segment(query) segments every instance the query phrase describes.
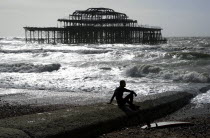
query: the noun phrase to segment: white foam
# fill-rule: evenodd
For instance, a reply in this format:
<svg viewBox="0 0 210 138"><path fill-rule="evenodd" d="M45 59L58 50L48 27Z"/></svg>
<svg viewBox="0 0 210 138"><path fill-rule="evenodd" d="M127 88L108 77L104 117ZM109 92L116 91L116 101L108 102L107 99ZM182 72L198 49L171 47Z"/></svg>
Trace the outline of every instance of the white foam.
<svg viewBox="0 0 210 138"><path fill-rule="evenodd" d="M4 72L0 73L0 87L32 89L41 89L59 91L63 91L71 93L79 93L84 94L83 98L85 99L86 94L92 95L92 99L96 95L104 97L108 96L109 98L113 94L113 90L119 85L119 81L123 79L127 81L127 88L135 90L140 95L145 95L159 93L172 90L180 90L198 87L201 87L204 83L209 82L209 67L207 67L209 61L208 59L191 60L187 60L171 57L167 57L167 53L178 51L176 52L191 51L197 51L201 53L208 53L209 49L198 49L198 45L199 41L194 42L194 38L177 38L175 39L170 39L169 43L164 45L148 45L116 44L88 45L82 44L76 45L56 44L58 45L44 44L34 44L26 43L22 40L14 39L1 39L0 42L1 48L0 59L0 64L17 64L21 63L37 65L42 65L58 63L62 66L58 71L38 73L33 72L29 73L22 73L18 72L8 73ZM205 37L205 45L209 43ZM50 91L46 95L50 95Z"/></svg>
<svg viewBox="0 0 210 138"><path fill-rule="evenodd" d="M210 90L205 93L197 95L195 98L193 98L191 102L197 105L196 107L200 107L205 104L210 104Z"/></svg>
<svg viewBox="0 0 210 138"><path fill-rule="evenodd" d="M187 82L202 83L206 83L210 81L210 76L208 74L204 73L200 73L193 71L194 72L184 71L164 71L166 72L161 72L163 77L166 79L170 79L174 81L181 82Z"/></svg>

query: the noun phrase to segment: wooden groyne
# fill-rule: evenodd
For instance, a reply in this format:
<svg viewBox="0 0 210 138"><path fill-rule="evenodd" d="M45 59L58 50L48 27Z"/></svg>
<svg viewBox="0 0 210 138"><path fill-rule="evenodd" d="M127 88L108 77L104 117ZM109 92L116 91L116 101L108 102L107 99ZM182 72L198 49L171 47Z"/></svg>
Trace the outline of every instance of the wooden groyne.
<svg viewBox="0 0 210 138"><path fill-rule="evenodd" d="M161 32L162 28L158 27L146 26L138 25L137 20L129 19L127 15L123 13L115 12L114 10L106 8L90 8L83 11L76 11L67 18L65 19L58 19L58 23L60 24L60 27L24 27L25 31L25 36L26 42L50 43L57 44L55 43L72 44L84 43L87 44L112 44L117 43L132 44L136 43L141 44L155 44L166 43L167 41L164 37L163 39Z"/></svg>

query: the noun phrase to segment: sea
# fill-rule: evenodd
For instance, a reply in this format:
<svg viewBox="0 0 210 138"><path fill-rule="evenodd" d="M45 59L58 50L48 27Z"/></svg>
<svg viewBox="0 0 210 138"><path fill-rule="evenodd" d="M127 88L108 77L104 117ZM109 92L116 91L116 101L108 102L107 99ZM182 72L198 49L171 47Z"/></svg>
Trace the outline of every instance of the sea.
<svg viewBox="0 0 210 138"><path fill-rule="evenodd" d="M0 40L0 96L1 100L11 95L25 94L31 95L34 99L54 95L55 98L61 96L74 97L70 101L78 102L83 101L87 103L105 101L110 99L115 88L119 86L119 80L125 80L127 84L126 88L133 90L137 93L139 97L144 96L172 91L186 91L198 95L191 101L197 104L210 103L210 90L205 93L200 93L199 89L209 85L210 81L210 37L169 37L167 44L152 45L132 44L48 44L26 43L24 38L20 37L2 37Z"/></svg>

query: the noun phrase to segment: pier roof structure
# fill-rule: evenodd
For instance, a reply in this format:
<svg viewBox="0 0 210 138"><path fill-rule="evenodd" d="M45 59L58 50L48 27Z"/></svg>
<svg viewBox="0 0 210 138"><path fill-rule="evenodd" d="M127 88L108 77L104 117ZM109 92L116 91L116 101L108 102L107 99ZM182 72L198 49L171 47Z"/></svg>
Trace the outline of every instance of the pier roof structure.
<svg viewBox="0 0 210 138"><path fill-rule="evenodd" d="M26 41L32 42L34 41L50 43L64 43L68 44L75 43L133 43L152 44L156 44L166 42L166 39L162 38L161 32L162 28L158 27L138 25L137 20L129 19L129 17L124 13L117 12L112 9L106 8L89 8L86 10L77 10L68 16L68 18L61 18L57 20L61 27L24 27L26 34Z"/></svg>

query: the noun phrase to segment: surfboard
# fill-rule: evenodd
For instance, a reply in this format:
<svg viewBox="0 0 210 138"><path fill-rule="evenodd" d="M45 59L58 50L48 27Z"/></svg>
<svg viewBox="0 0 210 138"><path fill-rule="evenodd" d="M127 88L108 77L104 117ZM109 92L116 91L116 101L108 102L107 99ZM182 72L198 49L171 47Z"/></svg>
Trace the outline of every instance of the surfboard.
<svg viewBox="0 0 210 138"><path fill-rule="evenodd" d="M192 123L188 122L174 121L168 121L166 122L159 122L150 124L150 127L147 126L149 125L145 125L141 127L142 129L155 128L163 128L172 127L181 126L194 125Z"/></svg>

